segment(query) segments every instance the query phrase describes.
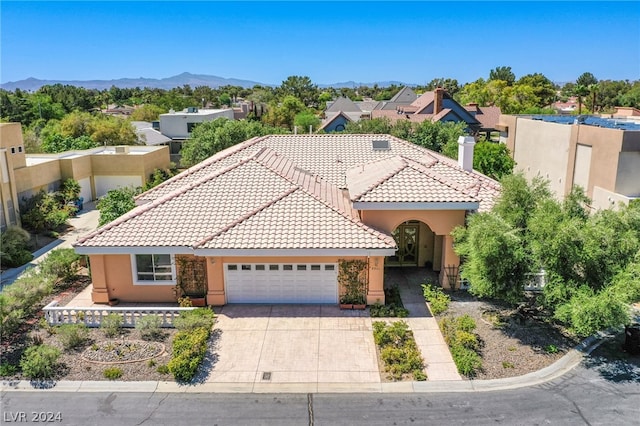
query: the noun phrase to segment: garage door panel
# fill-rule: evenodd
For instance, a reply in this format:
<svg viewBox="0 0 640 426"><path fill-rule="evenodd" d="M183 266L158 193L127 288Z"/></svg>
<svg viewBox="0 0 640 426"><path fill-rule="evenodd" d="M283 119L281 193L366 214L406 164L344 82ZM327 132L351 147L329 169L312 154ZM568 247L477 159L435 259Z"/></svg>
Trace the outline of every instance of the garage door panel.
<svg viewBox="0 0 640 426"><path fill-rule="evenodd" d="M336 264L224 264L226 293L228 303L337 303L337 269Z"/></svg>
<svg viewBox="0 0 640 426"><path fill-rule="evenodd" d="M142 186L142 181L140 176L106 176L100 175L94 177L96 192L96 197L103 197L109 190L127 187L136 188Z"/></svg>

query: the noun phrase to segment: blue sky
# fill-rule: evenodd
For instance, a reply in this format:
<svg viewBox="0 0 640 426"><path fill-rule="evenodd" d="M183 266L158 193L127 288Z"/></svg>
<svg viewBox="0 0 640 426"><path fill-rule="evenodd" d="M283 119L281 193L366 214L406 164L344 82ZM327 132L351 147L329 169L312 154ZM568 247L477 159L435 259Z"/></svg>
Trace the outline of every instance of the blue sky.
<svg viewBox="0 0 640 426"><path fill-rule="evenodd" d="M306 75L319 84L347 81L366 82L394 80L423 85L436 77L455 78L461 83L487 77L490 70L498 66L510 66L518 78L526 73L541 72L555 82L571 81L587 70L600 79L640 79L640 2L411 2L167 2L163 1L59 2L16 2L3 0L0 5L1 21L0 82L29 78L70 80L113 79L127 77L161 78L187 72L245 79L276 85L290 75Z"/></svg>

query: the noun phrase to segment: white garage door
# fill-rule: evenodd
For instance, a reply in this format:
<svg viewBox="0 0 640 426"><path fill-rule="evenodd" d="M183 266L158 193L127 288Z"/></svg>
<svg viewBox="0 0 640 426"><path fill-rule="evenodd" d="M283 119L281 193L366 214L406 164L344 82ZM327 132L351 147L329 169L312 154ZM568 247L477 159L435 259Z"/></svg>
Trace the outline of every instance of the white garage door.
<svg viewBox="0 0 640 426"><path fill-rule="evenodd" d="M97 198L104 196L109 190L125 187L131 187L136 188L142 186L141 176L95 176L94 178Z"/></svg>
<svg viewBox="0 0 640 426"><path fill-rule="evenodd" d="M229 263L224 265L227 303L337 303L338 294L337 279L337 264L241 264Z"/></svg>

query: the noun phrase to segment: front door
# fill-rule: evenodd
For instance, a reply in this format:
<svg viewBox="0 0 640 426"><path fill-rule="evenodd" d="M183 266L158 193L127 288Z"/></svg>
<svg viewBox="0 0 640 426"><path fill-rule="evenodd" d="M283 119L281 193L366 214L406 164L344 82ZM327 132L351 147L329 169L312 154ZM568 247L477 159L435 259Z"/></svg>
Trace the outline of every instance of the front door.
<svg viewBox="0 0 640 426"><path fill-rule="evenodd" d="M395 255L387 257L387 265L392 266L418 266L418 245L419 225L406 223L398 226L393 234L395 240L398 247Z"/></svg>

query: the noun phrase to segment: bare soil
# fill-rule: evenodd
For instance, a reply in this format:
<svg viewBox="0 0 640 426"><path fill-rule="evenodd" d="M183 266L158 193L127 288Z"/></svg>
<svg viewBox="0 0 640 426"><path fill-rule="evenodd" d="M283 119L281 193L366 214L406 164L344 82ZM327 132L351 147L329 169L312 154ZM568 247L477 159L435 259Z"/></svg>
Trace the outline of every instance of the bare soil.
<svg viewBox="0 0 640 426"><path fill-rule="evenodd" d="M518 376L539 370L552 364L578 343L578 339L571 336L559 326L543 315L533 313L523 314L516 309L496 302L478 299L463 291L458 291L450 294L452 300L447 311L437 317L439 319L445 316L459 316L467 314L476 320L477 327L475 331L479 339L483 368L473 379L497 379Z"/></svg>

